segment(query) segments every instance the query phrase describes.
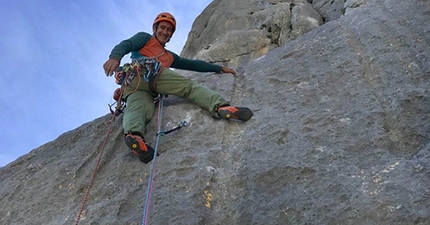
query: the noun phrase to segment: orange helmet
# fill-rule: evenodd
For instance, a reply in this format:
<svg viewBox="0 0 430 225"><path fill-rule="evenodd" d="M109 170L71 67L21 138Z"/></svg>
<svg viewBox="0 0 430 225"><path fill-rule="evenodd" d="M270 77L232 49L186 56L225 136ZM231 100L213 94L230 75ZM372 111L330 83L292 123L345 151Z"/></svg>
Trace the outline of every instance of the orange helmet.
<svg viewBox="0 0 430 225"><path fill-rule="evenodd" d="M153 23L153 26L157 24L162 21L165 21L171 23L173 27L173 33L176 29L176 21L174 17L174 16L169 13L165 12L163 12L158 15L157 16Z"/></svg>

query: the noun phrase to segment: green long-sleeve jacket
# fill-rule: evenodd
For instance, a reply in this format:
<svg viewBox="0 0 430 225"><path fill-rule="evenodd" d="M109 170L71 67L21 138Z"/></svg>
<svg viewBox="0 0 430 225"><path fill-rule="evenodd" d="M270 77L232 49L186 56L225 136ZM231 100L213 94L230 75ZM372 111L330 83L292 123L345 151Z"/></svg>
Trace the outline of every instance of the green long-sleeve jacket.
<svg viewBox="0 0 430 225"><path fill-rule="evenodd" d="M127 54L131 52L132 53L131 57L133 58L141 56L139 50L144 47L152 37L153 36L145 32L139 32L130 38L122 41L117 45L112 50L109 58L114 58L120 60ZM209 63L201 60L192 60L180 57L180 56L166 49L166 50L172 54L174 59L172 65L169 67L185 70L190 70L200 72L214 72L221 73L222 67L218 65Z"/></svg>

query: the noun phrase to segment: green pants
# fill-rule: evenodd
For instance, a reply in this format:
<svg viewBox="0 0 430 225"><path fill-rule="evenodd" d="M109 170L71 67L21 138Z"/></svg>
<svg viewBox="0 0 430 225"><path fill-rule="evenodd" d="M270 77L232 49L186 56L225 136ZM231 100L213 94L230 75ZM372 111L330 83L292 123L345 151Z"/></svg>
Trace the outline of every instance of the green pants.
<svg viewBox="0 0 430 225"><path fill-rule="evenodd" d="M189 99L204 109L210 111L213 117L218 118L219 116L215 110L220 106L229 105L229 102L224 99L216 92L208 88L196 83L172 70L164 68L158 76L157 83L157 93L176 96ZM127 105L124 112L123 123L124 133L136 133L143 136L147 122L153 117L155 110L154 98L155 94L149 90L148 83L145 82L143 78L136 77L130 86L126 88L124 93Z"/></svg>

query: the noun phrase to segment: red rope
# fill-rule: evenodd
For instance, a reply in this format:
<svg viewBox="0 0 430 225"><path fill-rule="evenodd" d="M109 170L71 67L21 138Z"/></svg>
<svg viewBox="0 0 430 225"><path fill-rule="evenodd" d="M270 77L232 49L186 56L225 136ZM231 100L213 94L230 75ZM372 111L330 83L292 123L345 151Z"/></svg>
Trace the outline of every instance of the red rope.
<svg viewBox="0 0 430 225"><path fill-rule="evenodd" d="M97 171L98 171L101 159L107 143L108 137L111 131L113 125L114 117L115 119L115 114L112 115L112 116L108 130L106 134L104 142L100 152L99 155L97 162L92 175L91 179L87 188L86 191L84 198L82 202L81 207L77 216L75 225L78 225L81 217L87 200L89 195L90 190L94 181Z"/></svg>
<svg viewBox="0 0 430 225"><path fill-rule="evenodd" d="M114 120L115 120L116 113L113 113L110 122L108 129L106 133L104 141L95 167L88 186L86 190L84 198L82 202L81 207L77 216L75 225L78 225L85 207L86 202L87 202L90 190L95 179L96 174L99 168L100 162L107 143L109 135L112 129ZM130 92L127 93L127 95L136 92L138 88L140 85L140 68L136 65L134 65L134 69L136 70L138 78L138 83L135 89ZM124 88L125 81L124 82L122 86L121 85L121 90L118 101L121 101L121 99L125 91ZM125 80L126 80L127 79L129 74L125 77Z"/></svg>
<svg viewBox="0 0 430 225"><path fill-rule="evenodd" d="M81 207L77 216L75 225L78 225L80 220L86 203L89 195L90 190L95 179L96 174L99 168L100 163L104 150L105 150L109 135L112 129L114 121L116 116L116 112L114 113L113 113L111 117L109 126L105 136L105 138L98 158L90 181L85 193L85 195L81 205ZM124 91L123 89L125 88L121 87L121 90L118 101L121 101L122 96ZM127 78L128 77L124 78L127 79Z"/></svg>

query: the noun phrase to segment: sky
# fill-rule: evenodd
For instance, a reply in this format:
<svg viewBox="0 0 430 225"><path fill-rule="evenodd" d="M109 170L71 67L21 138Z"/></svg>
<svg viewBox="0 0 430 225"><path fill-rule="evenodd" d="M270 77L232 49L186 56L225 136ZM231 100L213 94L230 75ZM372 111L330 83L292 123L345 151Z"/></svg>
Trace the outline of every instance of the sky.
<svg viewBox="0 0 430 225"><path fill-rule="evenodd" d="M179 54L185 44L188 34L195 19L212 0L175 1L161 0L152 1L134 0L81 0L69 1L47 0L15 0L4 3L0 9L0 26L1 30L0 45L0 67L2 71L0 78L0 155L0 167L4 166L40 146L55 139L62 134L109 113L108 103L113 103L112 94L117 87L114 78L105 76L102 66L107 59L113 47L121 41L128 38L141 31L152 33L152 23L158 13L166 11L174 15L177 22L177 28L171 40L167 45L167 49ZM129 62L129 55L125 55L121 63Z"/></svg>

